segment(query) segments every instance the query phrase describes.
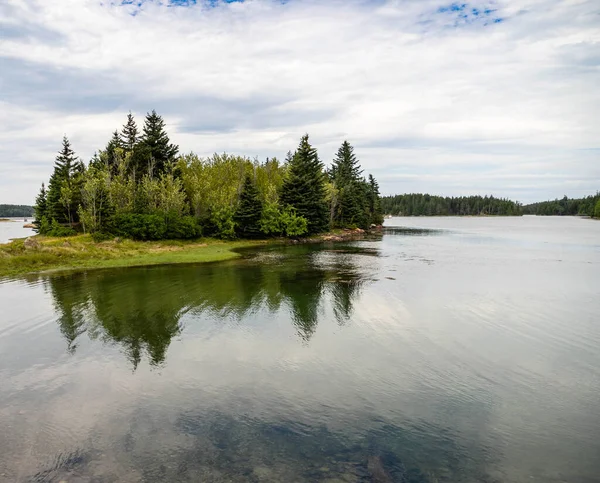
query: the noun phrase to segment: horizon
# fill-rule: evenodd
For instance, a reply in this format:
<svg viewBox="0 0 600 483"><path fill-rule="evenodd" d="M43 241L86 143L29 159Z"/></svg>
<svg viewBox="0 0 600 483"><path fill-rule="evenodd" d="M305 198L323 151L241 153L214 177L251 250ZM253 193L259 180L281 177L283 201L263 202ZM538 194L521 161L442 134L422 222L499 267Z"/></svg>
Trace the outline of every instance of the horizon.
<svg viewBox="0 0 600 483"><path fill-rule="evenodd" d="M63 133L69 137L78 156L87 164L94 152L104 148L115 128L120 130L130 108L140 128L145 114L154 108L164 117L171 140L184 152L193 151L204 158L217 151L263 159L274 156L283 161L286 151L295 149L302 134L308 132L326 167L344 139L350 141L364 169L378 180L382 196L417 193L451 197L485 195L514 200L523 204L594 195L600 188L600 148L595 119L600 107L600 58L598 50L600 20L592 0L570 3L555 0L450 2L425 0L334 0L327 2L292 0L201 1L185 0L96 1L62 0L48 4L10 0L0 6L0 120L0 203L30 205L52 171Z"/></svg>

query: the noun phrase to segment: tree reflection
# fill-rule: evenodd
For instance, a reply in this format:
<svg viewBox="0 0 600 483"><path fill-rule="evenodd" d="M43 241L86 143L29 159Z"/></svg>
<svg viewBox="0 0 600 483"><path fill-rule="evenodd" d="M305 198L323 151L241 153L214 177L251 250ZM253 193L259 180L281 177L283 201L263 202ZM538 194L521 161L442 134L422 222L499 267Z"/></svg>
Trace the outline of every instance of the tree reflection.
<svg viewBox="0 0 600 483"><path fill-rule="evenodd" d="M182 332L181 316L189 311L195 316L206 313L217 322L233 317L240 320L257 310L276 312L289 317L301 339L307 343L315 332L322 312L330 308L341 326L350 318L365 275L358 265L362 252L351 253L340 250L325 251L321 248L312 246L299 246L261 252L255 257L228 263L149 267L143 268L93 271L60 276L51 276L45 279L53 298L61 331L71 353L76 350L78 336L87 331L89 336L120 347L135 369L145 354L152 366L163 363L172 338Z"/></svg>

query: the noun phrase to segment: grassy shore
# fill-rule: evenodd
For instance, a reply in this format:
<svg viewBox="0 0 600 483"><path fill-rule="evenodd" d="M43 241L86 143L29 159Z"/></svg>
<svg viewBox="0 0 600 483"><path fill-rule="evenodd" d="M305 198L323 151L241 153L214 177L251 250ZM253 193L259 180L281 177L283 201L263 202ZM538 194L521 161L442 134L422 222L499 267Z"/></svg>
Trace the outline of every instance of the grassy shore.
<svg viewBox="0 0 600 483"><path fill-rule="evenodd" d="M10 277L34 272L113 267L125 267L179 263L195 263L221 261L235 258L241 256L233 250L240 248L264 245L266 241L223 241L211 239L204 239L192 242L178 241L143 242L127 240L118 241L114 240L96 243L89 235L80 235L72 237L56 238L37 236L27 239L19 239L7 244L0 245L0 277Z"/></svg>

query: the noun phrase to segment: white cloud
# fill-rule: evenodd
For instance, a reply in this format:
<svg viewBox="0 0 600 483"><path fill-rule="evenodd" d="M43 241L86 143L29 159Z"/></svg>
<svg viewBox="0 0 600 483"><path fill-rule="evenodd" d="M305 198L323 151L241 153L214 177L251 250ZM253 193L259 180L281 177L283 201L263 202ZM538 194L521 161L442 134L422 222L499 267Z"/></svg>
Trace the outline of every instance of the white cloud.
<svg viewBox="0 0 600 483"><path fill-rule="evenodd" d="M70 136L77 151L86 159L105 144L112 130L120 126L129 108L140 117L153 107L165 116L172 138L185 151L193 150L202 154L227 150L254 156L282 156L308 131L326 163L345 137L354 143L364 167L378 177L385 193L424 191L446 194L484 192L527 201L564 195L583 196L600 188L600 147L597 130L600 101L600 16L594 1L523 0L507 2L471 1L466 7L441 1L288 1L256 0L215 6L169 7L148 1L132 16L132 7L103 5L98 1L64 0L37 3L9 0L1 10L0 39L0 202L31 203L40 183L48 177L63 132Z"/></svg>

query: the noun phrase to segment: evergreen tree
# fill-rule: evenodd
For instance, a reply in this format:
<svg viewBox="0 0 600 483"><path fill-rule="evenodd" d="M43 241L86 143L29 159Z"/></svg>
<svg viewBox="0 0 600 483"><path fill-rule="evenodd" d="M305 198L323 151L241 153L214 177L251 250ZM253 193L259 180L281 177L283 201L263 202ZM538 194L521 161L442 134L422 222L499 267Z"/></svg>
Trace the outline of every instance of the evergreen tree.
<svg viewBox="0 0 600 483"><path fill-rule="evenodd" d="M117 150L122 148L122 143L118 131L115 130L110 141L108 143L105 149L105 161L110 172L112 173L116 172L117 166L117 160L118 152Z"/></svg>
<svg viewBox="0 0 600 483"><path fill-rule="evenodd" d="M45 220L47 225L48 219L47 193L45 188L45 184L43 182L40 191L36 199L36 202L34 206L35 218L33 223L37 232L43 234L41 228Z"/></svg>
<svg viewBox="0 0 600 483"><path fill-rule="evenodd" d="M152 175L156 177L173 167L178 151L178 146L171 144L168 135L165 130L165 124L163 119L154 110L147 114L143 130L143 134L139 143L141 154L148 164Z"/></svg>
<svg viewBox="0 0 600 483"><path fill-rule="evenodd" d="M339 226L359 226L366 228L370 221L370 217L366 203L364 184L361 178L362 171L354 153L353 148L348 141L344 141L337 153L330 170L330 177L339 193L337 201L337 206L334 213L334 223Z"/></svg>
<svg viewBox="0 0 600 483"><path fill-rule="evenodd" d="M49 220L55 220L59 223L72 223L77 221L77 209L80 198L78 191L78 184L80 181L80 176L84 170L83 162L79 161L73 150L67 137L64 135L62 148L57 157L55 162L54 171L49 180L47 198L47 212Z"/></svg>
<svg viewBox="0 0 600 483"><path fill-rule="evenodd" d="M127 122L123 127L120 136L120 145L128 152L132 152L137 143L139 134L137 126L131 111L127 114Z"/></svg>
<svg viewBox="0 0 600 483"><path fill-rule="evenodd" d="M326 196L325 179L323 171L323 165L318 157L316 149L310 146L307 133L302 138L295 154L288 165L288 172L281 191L280 201L283 206L289 206L296 209L297 214L308 221L308 233L317 233L327 229L329 216L327 204L325 200Z"/></svg>
<svg viewBox="0 0 600 483"><path fill-rule="evenodd" d="M239 203L234 215L234 219L236 226L236 235L243 238L256 238L261 236L261 227L260 223L262 215L263 207L259 191L248 173L245 178L240 196Z"/></svg>
<svg viewBox="0 0 600 483"><path fill-rule="evenodd" d="M383 216L381 206L381 202L379 190L379 186L374 177L370 173L368 179L367 195L368 205L370 217L370 223L378 225L383 223Z"/></svg>

